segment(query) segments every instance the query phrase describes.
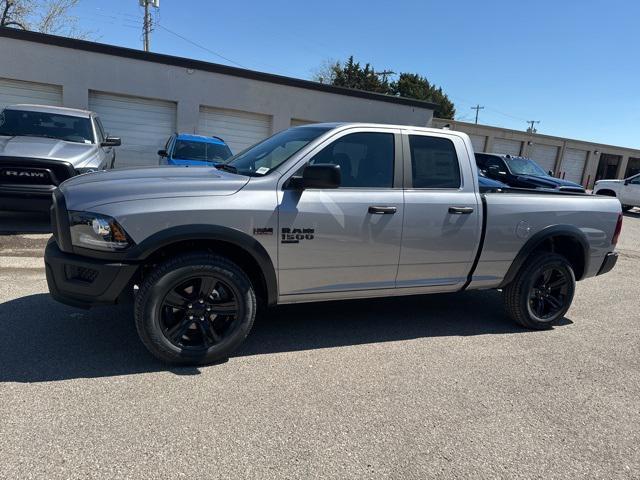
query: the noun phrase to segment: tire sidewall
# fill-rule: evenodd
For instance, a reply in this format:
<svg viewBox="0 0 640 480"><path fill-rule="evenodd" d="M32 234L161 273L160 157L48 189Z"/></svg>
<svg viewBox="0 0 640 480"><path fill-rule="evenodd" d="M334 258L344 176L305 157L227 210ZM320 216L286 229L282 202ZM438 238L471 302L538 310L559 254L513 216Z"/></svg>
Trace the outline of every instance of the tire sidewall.
<svg viewBox="0 0 640 480"><path fill-rule="evenodd" d="M523 277L523 282L521 292L521 305L530 321L540 325L546 325L550 326L559 319L563 318L569 309L572 303L575 291L575 275L568 261L561 256L557 255L550 255L547 257L542 257L536 262L534 262ZM552 317L545 319L541 319L535 315L531 309L529 299L529 295L534 283L542 273L544 269L549 267L553 267L563 271L569 278L569 288L565 299L563 308Z"/></svg>
<svg viewBox="0 0 640 480"><path fill-rule="evenodd" d="M145 345L154 353L159 353L161 358L171 361L190 363L206 363L226 357L238 347L244 340L252 327L255 316L255 296L248 279L232 268L211 263L206 263L201 260L181 265L168 271L156 279L152 279L152 283L148 288L143 298L137 299L142 301L140 310L142 318L137 319L138 332ZM213 274L219 277L232 291L235 296L238 306L238 323L233 332L219 343L206 350L196 350L182 349L170 342L163 333L161 322L161 310L163 301L170 288L200 274Z"/></svg>

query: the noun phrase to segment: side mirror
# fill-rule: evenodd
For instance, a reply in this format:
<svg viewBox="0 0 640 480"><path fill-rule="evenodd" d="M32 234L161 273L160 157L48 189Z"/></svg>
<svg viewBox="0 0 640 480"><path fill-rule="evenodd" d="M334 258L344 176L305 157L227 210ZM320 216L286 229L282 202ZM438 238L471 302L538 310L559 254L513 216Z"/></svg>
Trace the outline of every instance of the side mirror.
<svg viewBox="0 0 640 480"><path fill-rule="evenodd" d="M157 150L159 151L157 152L160 157L168 157L168 152L166 150L162 149L161 150Z"/></svg>
<svg viewBox="0 0 640 480"><path fill-rule="evenodd" d="M489 177L493 178L497 178L501 176L502 175L506 175L506 172L500 171L500 167L493 165L489 166L486 172Z"/></svg>
<svg viewBox="0 0 640 480"><path fill-rule="evenodd" d="M107 136L107 137L101 144L102 147L113 147L120 146L122 143L120 138L116 137Z"/></svg>
<svg viewBox="0 0 640 480"><path fill-rule="evenodd" d="M340 166L331 164L318 164L306 166L301 177L295 177L290 180L288 187L301 190L309 188L324 189L333 189L338 188L341 184L341 171Z"/></svg>
<svg viewBox="0 0 640 480"><path fill-rule="evenodd" d="M547 172L549 176L553 177L554 176L554 172L551 170L550 170Z"/></svg>

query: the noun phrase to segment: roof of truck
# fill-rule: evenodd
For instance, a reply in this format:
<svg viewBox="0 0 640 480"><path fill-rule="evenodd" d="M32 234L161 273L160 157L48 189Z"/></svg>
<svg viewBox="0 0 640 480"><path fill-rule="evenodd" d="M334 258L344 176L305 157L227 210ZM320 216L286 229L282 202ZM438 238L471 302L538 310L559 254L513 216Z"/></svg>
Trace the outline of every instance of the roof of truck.
<svg viewBox="0 0 640 480"><path fill-rule="evenodd" d="M5 109L10 110L16 110L47 113L71 116L83 118L88 118L93 112L86 110L44 105L30 104L15 104L6 106Z"/></svg>
<svg viewBox="0 0 640 480"><path fill-rule="evenodd" d="M360 127L365 128L384 128L401 129L405 130L409 129L424 132L436 133L451 132L457 134L466 134L461 131L448 129L409 125L386 124L378 123L352 122L326 122L322 123L315 123L302 125L292 128L319 127L330 129L343 128L356 128Z"/></svg>

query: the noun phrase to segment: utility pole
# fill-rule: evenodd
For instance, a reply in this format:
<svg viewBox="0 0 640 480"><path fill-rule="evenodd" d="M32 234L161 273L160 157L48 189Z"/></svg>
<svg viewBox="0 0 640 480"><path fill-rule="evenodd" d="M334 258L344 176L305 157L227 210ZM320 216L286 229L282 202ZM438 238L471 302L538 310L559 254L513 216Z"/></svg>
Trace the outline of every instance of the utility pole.
<svg viewBox="0 0 640 480"><path fill-rule="evenodd" d="M387 81L387 77L391 75L395 75L397 73L396 72L389 70L385 70L378 72L373 72L377 75L383 76L382 77L383 83L386 83Z"/></svg>
<svg viewBox="0 0 640 480"><path fill-rule="evenodd" d="M155 9L159 8L159 0L139 0L139 4L144 7L143 35L143 47L146 52L150 51L150 35L153 30L153 24L151 15L150 10L150 6L153 6Z"/></svg>
<svg viewBox="0 0 640 480"><path fill-rule="evenodd" d="M484 106L480 106L478 103L477 106L473 107L471 107L471 109L476 111L475 120L475 124L478 124L478 121L479 111L485 108Z"/></svg>
<svg viewBox="0 0 640 480"><path fill-rule="evenodd" d="M537 133L537 130L534 128L535 124L539 124L541 122L539 121L532 120L530 121L525 122L531 125L530 126L527 130L528 133L533 133L531 134Z"/></svg>

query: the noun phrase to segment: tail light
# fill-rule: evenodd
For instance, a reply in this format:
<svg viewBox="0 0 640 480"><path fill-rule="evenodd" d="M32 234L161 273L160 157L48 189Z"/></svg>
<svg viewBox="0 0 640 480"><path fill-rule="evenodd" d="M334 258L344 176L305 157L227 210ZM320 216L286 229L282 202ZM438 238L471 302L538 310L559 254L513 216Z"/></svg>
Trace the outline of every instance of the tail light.
<svg viewBox="0 0 640 480"><path fill-rule="evenodd" d="M612 239L612 244L613 246L617 245L618 241L621 231L623 219L623 216L621 212L618 217L617 223L615 229Z"/></svg>

